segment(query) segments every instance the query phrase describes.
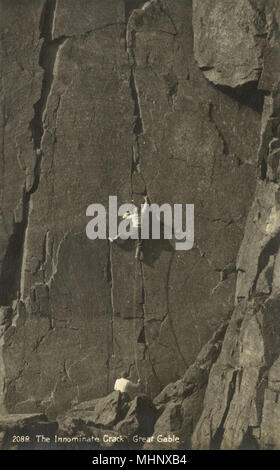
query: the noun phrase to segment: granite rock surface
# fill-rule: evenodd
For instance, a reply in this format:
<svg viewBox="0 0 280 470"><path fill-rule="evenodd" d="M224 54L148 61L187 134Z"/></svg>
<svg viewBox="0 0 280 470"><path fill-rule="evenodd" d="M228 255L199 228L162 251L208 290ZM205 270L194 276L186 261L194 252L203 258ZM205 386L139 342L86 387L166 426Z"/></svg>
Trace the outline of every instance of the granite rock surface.
<svg viewBox="0 0 280 470"><path fill-rule="evenodd" d="M152 397L160 415L150 433L177 432L184 446L196 448L279 448L279 353L280 262L279 247L280 225L280 106L279 95L280 65L279 0L151 0L147 2L139 0L0 0L1 32L0 287L0 413L47 415L51 420L84 403L109 395L122 370L128 371L134 381L141 377L142 393ZM144 240L142 262L135 261L135 242L111 245L107 240L89 240L86 236L86 208L94 202L108 206L109 195L117 195L119 204L133 201L140 204L146 194L156 204L195 204L195 245L191 251L175 251L174 240ZM124 425L130 431L140 426L135 409ZM111 411L117 402L108 402Z"/></svg>

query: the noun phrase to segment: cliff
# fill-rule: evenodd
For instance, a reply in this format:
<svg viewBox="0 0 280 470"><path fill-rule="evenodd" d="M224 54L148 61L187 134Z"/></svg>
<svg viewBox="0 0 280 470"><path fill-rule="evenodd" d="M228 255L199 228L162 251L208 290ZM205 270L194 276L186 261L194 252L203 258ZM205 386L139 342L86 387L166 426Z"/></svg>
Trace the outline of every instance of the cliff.
<svg viewBox="0 0 280 470"><path fill-rule="evenodd" d="M278 318L280 306L280 111L279 91L280 69L280 8L278 0L126 0L1 0L1 111L0 312L0 407L2 414L42 414L52 419L83 402L111 393L115 380L124 369L136 380L140 375L144 392L152 397L159 413L153 433L175 431L180 437L182 446L197 448L279 448L280 334ZM86 209L92 202L108 206L109 195L117 195L119 204L134 201L141 204L146 193L154 204L195 204L195 245L191 251L175 251L173 240L144 240L142 262L135 261L133 241L120 246L105 240L89 240L86 236Z"/></svg>

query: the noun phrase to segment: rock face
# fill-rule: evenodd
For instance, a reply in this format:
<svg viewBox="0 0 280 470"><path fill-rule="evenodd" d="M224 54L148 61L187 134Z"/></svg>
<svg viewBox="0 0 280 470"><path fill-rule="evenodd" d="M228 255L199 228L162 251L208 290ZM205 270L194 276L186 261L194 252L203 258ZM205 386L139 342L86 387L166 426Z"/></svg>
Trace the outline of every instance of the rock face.
<svg viewBox="0 0 280 470"><path fill-rule="evenodd" d="M2 243L2 306L13 309L12 325L7 324L2 341L3 380L5 384L1 401L9 412L46 412L53 416L74 403L107 394L122 367L130 370L136 379L138 370L145 384L145 390L155 396L170 380L177 380L194 360L200 349L232 309L235 283L235 261L247 213L255 186L254 173L260 123L259 112L219 92L206 82L193 57L191 2L183 0L164 2L152 1L133 11L133 2L115 1L71 2L55 1L26 3L24 15L22 2L14 2L12 8L2 1L6 17L2 46L5 53L3 100L4 159L19 175L3 166L4 192ZM144 261L140 265L135 262L133 246L128 244L126 250L102 240L89 241L86 237L86 207L94 201L108 206L108 195L117 195L119 202L142 201L145 191L155 203L194 203L196 210L196 247L189 252L177 252L169 241L146 241L144 248ZM17 92L12 82L20 83L26 76L26 85ZM15 36L12 27L20 18L23 23ZM24 105L21 92L29 103ZM83 13L77 15L78 4Z"/></svg>
<svg viewBox="0 0 280 470"><path fill-rule="evenodd" d="M266 9L268 26L273 26L264 56L264 67L259 86L267 89L269 93L265 98L259 154L259 176L254 200L247 220L244 237L239 253L237 264L236 306L226 333L220 356L211 370L202 413L193 435L192 444L194 448L217 448L226 449L249 448L274 449L279 448L279 357L280 334L278 321L280 304L279 250L280 246L280 207L279 203L280 185L278 170L279 118L279 65L280 59L279 26L279 6L274 2L267 2ZM277 50L278 58L274 64Z"/></svg>
<svg viewBox="0 0 280 470"><path fill-rule="evenodd" d="M154 398L154 403L158 410L159 416L155 424L152 438L149 442L145 443L144 448L148 450L168 449L182 449L191 448L191 440L193 432L203 409L203 400L208 380L210 370L219 356L227 325L226 321L212 337L206 345L201 350L196 360L188 369L182 378L175 383L171 383L164 388L158 396ZM173 441L167 442L172 435Z"/></svg>
<svg viewBox="0 0 280 470"><path fill-rule="evenodd" d="M262 68L262 50L265 43L265 16L264 9L266 1L236 0L208 0L204 1L198 0L193 0L194 53L199 66L204 71L206 78L215 84L234 88L259 79Z"/></svg>
<svg viewBox="0 0 280 470"><path fill-rule="evenodd" d="M59 416L60 429L67 435L82 426L85 433L106 428L116 437L120 432L131 435L144 427L147 435L176 434L180 442L172 445L198 448L279 447L278 396L280 340L278 321L280 286L279 242L280 230L280 173L279 32L280 10L278 0L148 0L36 0L1 0L1 118L0 289L0 413L45 413L49 418ZM135 261L133 241L120 246L105 240L89 240L86 236L86 208L94 202L108 207L109 195L117 195L118 203L141 202L147 193L152 203L195 204L195 247L189 251L175 251L174 240L144 240L142 262ZM129 405L114 392L105 399L123 368L142 381L142 391L156 400L138 397ZM141 421L149 409L152 417L148 424Z"/></svg>

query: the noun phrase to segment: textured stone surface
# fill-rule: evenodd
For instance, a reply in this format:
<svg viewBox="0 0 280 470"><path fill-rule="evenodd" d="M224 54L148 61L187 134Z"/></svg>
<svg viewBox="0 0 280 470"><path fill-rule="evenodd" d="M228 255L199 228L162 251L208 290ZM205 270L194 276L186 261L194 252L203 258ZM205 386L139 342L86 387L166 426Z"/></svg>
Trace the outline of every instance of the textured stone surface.
<svg viewBox="0 0 280 470"><path fill-rule="evenodd" d="M202 413L194 433L192 441L193 447L206 449L213 448L229 449L248 448L279 449L279 418L278 395L280 338L279 323L280 294L279 279L280 217L279 194L280 182L276 164L279 133L279 117L278 94L279 74L271 74L269 81L263 80L260 85L267 83L267 90L271 93L266 96L264 109L259 152L259 174L254 201L247 220L244 237L237 260L238 273L236 291L236 307L227 330L220 356L211 370ZM272 47L279 47L279 28L276 19L279 15L279 5L269 1L268 6L274 14L274 31L268 43L268 52ZM274 55L267 53L263 77L268 77L270 70L274 69ZM277 71L280 58L275 65Z"/></svg>
<svg viewBox="0 0 280 470"><path fill-rule="evenodd" d="M116 391L104 398L97 399L84 402L80 404L73 408L73 412L85 411L89 411L91 413L88 413L96 426L101 426L110 428L123 416L128 409L127 400L128 402L127 396Z"/></svg>
<svg viewBox="0 0 280 470"><path fill-rule="evenodd" d="M171 381L177 380L195 359L198 352L232 309L235 283L235 260L242 237L245 220L255 186L254 173L260 123L259 104L253 109L216 90L206 82L193 57L191 2L180 0L141 2L107 1L79 2L58 0L25 4L24 15L22 2L2 3L6 18L2 44L5 58L3 89L3 154L2 177L6 184L2 192L4 217L10 228L1 227L3 262L1 281L3 288L1 305L13 309L12 324L8 325L1 340L3 378L2 401L8 411L60 413L69 406L110 392L121 369L129 369L136 380L139 371L145 392L155 395ZM135 264L133 244L110 247L105 240L91 241L86 238L86 207L93 202L108 204L108 195L117 195L119 202L142 201L146 190L152 202L194 203L196 208L196 247L190 252L176 252L172 241L147 241L144 245L144 262ZM15 35L12 26L19 18L22 24ZM13 82L25 84L26 89L13 87ZM20 55L17 40L24 52Z"/></svg>
<svg viewBox="0 0 280 470"><path fill-rule="evenodd" d="M278 371L280 336L278 322L280 287L279 223L280 217L279 159L280 119L279 82L280 9L278 0L192 0L45 0L1 0L1 35L0 284L0 413L44 413L51 417L59 416L61 435L69 436L80 429L85 434L102 435L99 425L115 436L122 431L130 435L142 428L137 409L142 407L140 397L123 409L118 394L109 394L122 369L130 372L133 381L141 377L142 392L156 399L143 407L160 413L155 425L147 424L152 435L175 433L181 446L198 448L279 447ZM143 245L144 262L135 262L133 241L121 246L102 240L89 241L86 237L86 207L95 202L108 206L108 195L117 195L119 202L142 202L147 193L152 203L195 203L195 246L190 252L174 251L174 240L146 240ZM231 317L226 332L224 324Z"/></svg>
<svg viewBox="0 0 280 470"><path fill-rule="evenodd" d="M130 17L128 28L128 44L137 94L141 121L135 152L140 156L141 173L144 177L147 191L152 201L163 202L193 201L196 209L196 247L188 253L175 252L166 244L161 247L152 242L144 252L145 321L148 350L157 378L162 385L179 377L179 371L190 365L198 352L232 307L232 294L235 284L235 258L241 238L246 210L244 204L249 200L254 189L254 150L247 148L247 122L256 123L256 135L249 141L258 144L258 112L243 105L239 106L234 100L216 90L206 82L193 57L192 30L190 22L192 10L190 2L152 2L144 9L136 11ZM172 361L172 370L166 365ZM252 183L243 185L244 180ZM241 191L234 191L237 185ZM152 262L153 269L148 265Z"/></svg>
<svg viewBox="0 0 280 470"><path fill-rule="evenodd" d="M220 352L227 325L226 321L212 337L206 345L201 350L196 360L188 369L182 378L175 383L171 383L164 388L158 396L154 398L154 403L157 408L160 415L155 424L154 429L152 442L147 442L144 446L145 449L190 449L192 433L203 409L203 399L210 371ZM171 443L159 441L159 439L167 438L175 436L176 442L172 441Z"/></svg>
<svg viewBox="0 0 280 470"><path fill-rule="evenodd" d="M157 410L150 397L143 395L135 397L131 403L127 413L123 420L118 423L115 428L122 436L126 436L128 438L132 438L138 434L139 436L147 437L151 435L153 431L154 425L157 415Z"/></svg>
<svg viewBox="0 0 280 470"><path fill-rule="evenodd" d="M195 56L199 66L204 72L206 77L216 85L222 85L234 88L259 79L262 68L262 51L265 41L266 26L264 9L265 1L237 0L193 0L194 49Z"/></svg>

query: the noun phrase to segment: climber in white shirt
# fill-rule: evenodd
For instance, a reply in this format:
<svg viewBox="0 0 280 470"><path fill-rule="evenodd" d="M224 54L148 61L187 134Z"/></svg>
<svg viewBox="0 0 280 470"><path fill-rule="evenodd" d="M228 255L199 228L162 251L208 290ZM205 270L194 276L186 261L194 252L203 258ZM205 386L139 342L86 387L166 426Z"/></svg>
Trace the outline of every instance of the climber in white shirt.
<svg viewBox="0 0 280 470"><path fill-rule="evenodd" d="M129 375L125 372L123 372L120 378L116 380L114 387L115 392L116 391L120 391L122 393L127 393L131 396L133 397L135 395L139 388L141 384L140 383L140 379L138 380L136 384L129 380Z"/></svg>
<svg viewBox="0 0 280 470"><path fill-rule="evenodd" d="M131 220L132 232L137 233L138 237L136 241L136 249L135 258L142 261L143 257L142 247L143 245L143 241L141 238L141 221L149 207L148 196L144 197L145 202L142 209L139 214L138 210L135 206L135 208L134 212L132 212L128 211L124 213L123 218L124 219ZM113 239L109 237L110 242L113 242L119 238L120 238L120 234Z"/></svg>

